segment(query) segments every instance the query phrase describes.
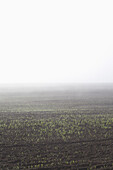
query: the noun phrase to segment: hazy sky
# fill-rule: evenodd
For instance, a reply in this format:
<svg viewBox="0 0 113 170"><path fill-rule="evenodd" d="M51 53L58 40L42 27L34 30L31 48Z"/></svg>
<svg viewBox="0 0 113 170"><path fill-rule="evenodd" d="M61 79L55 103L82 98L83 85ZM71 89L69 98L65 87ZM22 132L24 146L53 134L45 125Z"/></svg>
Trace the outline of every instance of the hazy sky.
<svg viewBox="0 0 113 170"><path fill-rule="evenodd" d="M0 84L15 83L52 83L91 82L113 82L113 0L41 0L6 0L2 0L0 3Z"/></svg>

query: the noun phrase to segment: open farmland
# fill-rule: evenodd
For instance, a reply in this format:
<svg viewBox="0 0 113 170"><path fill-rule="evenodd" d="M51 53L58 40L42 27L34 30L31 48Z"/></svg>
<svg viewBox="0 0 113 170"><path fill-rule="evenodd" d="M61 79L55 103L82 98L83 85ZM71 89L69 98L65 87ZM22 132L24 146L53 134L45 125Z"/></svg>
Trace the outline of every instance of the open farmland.
<svg viewBox="0 0 113 170"><path fill-rule="evenodd" d="M0 165L0 169L4 170L29 169L33 170L38 169L76 169L80 170L95 169L113 169L113 90L112 86L104 87L97 87L93 86L92 88L74 88L46 90L39 90L17 91L0 92L0 158L1 162Z"/></svg>

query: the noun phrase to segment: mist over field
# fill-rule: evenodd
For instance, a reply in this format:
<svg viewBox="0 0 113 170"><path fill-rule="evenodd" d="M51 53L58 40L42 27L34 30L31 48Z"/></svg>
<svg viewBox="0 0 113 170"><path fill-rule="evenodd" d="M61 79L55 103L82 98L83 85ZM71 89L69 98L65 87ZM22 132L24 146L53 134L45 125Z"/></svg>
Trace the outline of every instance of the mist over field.
<svg viewBox="0 0 113 170"><path fill-rule="evenodd" d="M43 84L39 83L38 84L36 83L19 84L1 84L0 87L0 92L6 92L4 91L8 92L19 91L25 92L24 91L28 92L33 91L56 91L56 90L58 91L73 90L77 91L90 90L88 91L93 90L99 90L106 89L104 90L110 89L108 90L113 89L113 83L72 83L68 82L70 83L41 83Z"/></svg>
<svg viewBox="0 0 113 170"><path fill-rule="evenodd" d="M1 86L0 91L0 111L3 112L18 112L16 113L29 112L45 111L58 111L62 110L64 111L68 110L68 111L72 110L78 112L82 110L84 114L84 112L93 112L93 111L98 113L98 110L108 113L113 106L112 107L113 101L112 103L113 97L113 84L107 83L95 83L86 84L80 84L46 84L42 86L42 85L33 84L15 85L5 86Z"/></svg>

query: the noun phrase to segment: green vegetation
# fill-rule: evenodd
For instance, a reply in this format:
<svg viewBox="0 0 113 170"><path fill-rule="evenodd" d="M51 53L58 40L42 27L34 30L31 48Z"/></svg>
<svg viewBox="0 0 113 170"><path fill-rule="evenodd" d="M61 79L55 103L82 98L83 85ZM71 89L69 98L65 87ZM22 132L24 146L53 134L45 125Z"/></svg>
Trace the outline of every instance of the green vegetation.
<svg viewBox="0 0 113 170"><path fill-rule="evenodd" d="M53 167L67 166L76 167L80 164L85 164L91 168L93 164L89 164L88 161L89 158L85 157L80 160L79 161L78 156L84 157L86 149L81 150L79 144L80 146L80 142L88 148L87 142L91 142L93 146L97 142L101 140L110 140L112 135L113 127L113 114L91 114L93 115L86 114L82 114L68 113L64 110L64 114L60 114L60 112L54 112L49 115L48 118L41 118L41 114L39 112L36 114L30 114L26 115L22 114L15 115L11 114L7 117L1 119L0 121L1 141L0 145L3 147L3 151L2 160L4 160L1 168L6 169L9 165L11 169L21 169L19 168L27 169L25 168L32 169L39 169L45 167ZM74 147L80 148L78 149Z"/></svg>

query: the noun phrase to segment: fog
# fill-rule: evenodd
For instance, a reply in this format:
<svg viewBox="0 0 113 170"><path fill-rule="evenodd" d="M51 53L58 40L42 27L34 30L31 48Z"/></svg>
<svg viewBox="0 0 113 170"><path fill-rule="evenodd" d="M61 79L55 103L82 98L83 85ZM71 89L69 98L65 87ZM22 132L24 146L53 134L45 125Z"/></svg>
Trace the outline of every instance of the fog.
<svg viewBox="0 0 113 170"><path fill-rule="evenodd" d="M2 94L2 93L7 95L9 93L14 94L12 93L19 94L26 94L24 93L31 95L36 93L36 95L42 93L49 94L56 92L56 95L58 91L58 96L60 93L67 94L69 92L70 92L74 94L84 94L84 92L97 92L95 93L106 92L104 91L112 93L113 91L113 83L72 83L68 84L64 83L64 84L32 84L8 84L0 85L0 94Z"/></svg>
<svg viewBox="0 0 113 170"><path fill-rule="evenodd" d="M12 0L10 1L0 1L0 47L1 45L0 54L0 82L1 86L13 84L17 85L18 84L24 85L29 84L37 84L42 86L46 84L51 85L72 83L113 83L113 69L112 65L113 61L113 9L113 1L97 0L93 1L87 0L75 1L59 0L55 1L51 0L45 1L38 1L22 0L18 1Z"/></svg>

